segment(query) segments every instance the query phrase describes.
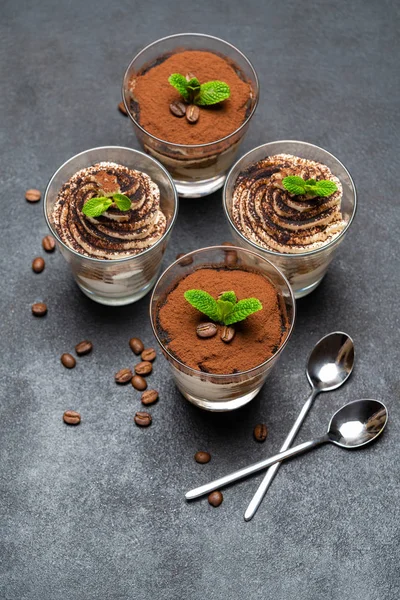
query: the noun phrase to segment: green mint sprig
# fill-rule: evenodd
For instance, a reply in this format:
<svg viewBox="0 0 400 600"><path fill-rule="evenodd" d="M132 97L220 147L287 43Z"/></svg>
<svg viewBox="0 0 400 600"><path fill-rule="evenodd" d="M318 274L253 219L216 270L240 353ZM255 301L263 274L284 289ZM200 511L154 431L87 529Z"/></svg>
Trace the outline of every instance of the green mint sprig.
<svg viewBox="0 0 400 600"><path fill-rule="evenodd" d="M262 309L262 303L257 298L250 298L237 301L236 295L233 291L223 292L216 301L211 295L204 291L195 289L186 291L184 294L185 299L195 308L204 314L208 316L211 320L224 325L231 325L237 322L245 320L248 316Z"/></svg>
<svg viewBox="0 0 400 600"><path fill-rule="evenodd" d="M301 195L309 193L321 197L327 197L333 194L338 189L335 183L329 180L323 180L317 181L313 179L304 180L301 176L287 176L282 181L283 187L293 195Z"/></svg>
<svg viewBox="0 0 400 600"><path fill-rule="evenodd" d="M130 210L131 206L131 201L129 197L123 194L118 193L114 193L106 196L96 197L92 198L85 202L82 208L82 212L87 216L92 217L99 217L113 205L116 206L119 210L124 212Z"/></svg>
<svg viewBox="0 0 400 600"><path fill-rule="evenodd" d="M201 84L196 77L191 77L189 80L184 76L180 74L172 74L168 79L169 83L176 89L186 102L190 104L195 104L201 106L211 105L219 103L229 98L230 96L230 87L225 83L217 80L215 81L211 81Z"/></svg>

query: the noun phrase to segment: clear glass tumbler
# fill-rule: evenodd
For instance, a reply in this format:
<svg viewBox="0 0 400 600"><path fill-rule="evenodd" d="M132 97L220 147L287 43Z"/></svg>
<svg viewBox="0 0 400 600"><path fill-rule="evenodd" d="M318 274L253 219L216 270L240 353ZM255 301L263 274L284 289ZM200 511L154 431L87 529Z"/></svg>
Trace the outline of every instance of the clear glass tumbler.
<svg viewBox="0 0 400 600"><path fill-rule="evenodd" d="M153 286L158 276L162 259L178 212L178 197L173 181L165 168L154 159L139 151L124 147L110 146L90 149L73 157L66 162L55 172L46 189L44 200L45 219L60 251L70 266L78 286L86 295L101 304L118 306L135 302L145 295ZM151 247L139 254L129 257L113 260L100 259L85 256L68 247L59 237L54 227L52 213L60 189L77 171L103 161L114 162L129 168L144 172L157 184L160 190L160 206L167 219L167 228L163 236Z"/></svg>
<svg viewBox="0 0 400 600"><path fill-rule="evenodd" d="M223 193L223 203L226 216L230 225L235 243L240 246L257 252L274 263L288 278L297 299L309 294L320 284L338 247L343 240L354 218L356 210L356 191L354 183L348 171L337 158L327 151L315 145L299 141L277 141L264 144L250 151L238 160L230 171L226 181ZM266 157L282 153L289 154L322 163L328 166L334 175L338 177L343 187L343 193L341 209L346 225L340 234L330 242L320 248L299 254L281 253L261 247L248 239L237 229L232 216L233 200L233 192L238 175L250 165Z"/></svg>
<svg viewBox="0 0 400 600"><path fill-rule="evenodd" d="M182 33L163 38L152 43L137 54L128 67L123 80L122 94L125 107L133 124L135 132L144 150L162 163L172 175L179 194L183 197L201 197L209 194L222 187L228 172L235 159L241 142L257 106L259 94L258 78L252 65L246 57L234 46L218 38L209 35L192 33ZM195 145L188 145L173 143L158 138L145 130L139 123L137 110L132 83L137 75L150 67L163 56L185 50L201 50L213 52L232 62L239 77L249 83L252 91L248 103L245 120L240 127L227 136L214 142Z"/></svg>
<svg viewBox="0 0 400 600"><path fill-rule="evenodd" d="M253 399L260 390L266 379L277 362L291 335L295 319L295 300L291 287L284 275L270 262L256 253L238 247L216 246L194 251L175 261L160 277L153 291L150 303L150 315L153 332L169 365L176 385L185 398L197 406L206 410L216 412L228 411L241 407ZM168 294L183 277L202 267L227 267L226 255L233 252L237 254L236 265L229 268L242 268L261 274L277 287L281 311L286 313L288 326L284 339L275 354L263 363L249 370L232 374L210 374L189 367L176 358L168 349L168 340L165 333L161 331L158 325L158 313ZM191 264L187 265L189 256L192 260Z"/></svg>

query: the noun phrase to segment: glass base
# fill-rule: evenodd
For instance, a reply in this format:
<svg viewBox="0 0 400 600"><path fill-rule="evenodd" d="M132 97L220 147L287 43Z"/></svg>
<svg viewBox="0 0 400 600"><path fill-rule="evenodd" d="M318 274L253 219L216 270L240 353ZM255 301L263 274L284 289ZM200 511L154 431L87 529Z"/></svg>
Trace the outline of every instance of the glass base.
<svg viewBox="0 0 400 600"><path fill-rule="evenodd" d="M323 280L324 276L318 280L310 285L303 288L297 290L297 289L293 288L293 292L296 299L296 300L304 297L308 295L314 291L320 284Z"/></svg>
<svg viewBox="0 0 400 600"><path fill-rule="evenodd" d="M240 408L250 402L259 392L262 386L260 386L248 393L242 396L226 401L210 401L206 399L194 396L184 391L178 386L178 388L183 396L190 402L201 409L212 412L226 412Z"/></svg>
<svg viewBox="0 0 400 600"><path fill-rule="evenodd" d="M122 306L130 304L135 302L139 300L147 294L151 289L154 285L158 278L158 272L147 285L134 293L124 296L117 296L113 297L111 294L108 296L103 296L98 293L91 290L85 287L78 282L76 282L78 286L85 295L94 301L100 304L110 306Z"/></svg>
<svg viewBox="0 0 400 600"><path fill-rule="evenodd" d="M199 198L210 194L221 188L224 184L226 178L226 174L209 179L197 181L185 181L174 179L174 182L177 190L180 197Z"/></svg>

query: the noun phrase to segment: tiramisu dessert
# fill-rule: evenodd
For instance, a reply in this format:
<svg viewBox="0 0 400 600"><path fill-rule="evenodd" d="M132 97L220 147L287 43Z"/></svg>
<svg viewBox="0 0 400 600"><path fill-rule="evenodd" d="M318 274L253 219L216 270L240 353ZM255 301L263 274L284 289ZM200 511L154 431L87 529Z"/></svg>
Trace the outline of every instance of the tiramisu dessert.
<svg viewBox="0 0 400 600"><path fill-rule="evenodd" d="M101 162L76 172L62 187L53 208L53 221L54 227L60 238L68 247L85 256L108 260L118 259L136 255L153 246L166 231L167 220L160 208L160 193L158 187L147 174L110 162Z"/></svg>
<svg viewBox="0 0 400 600"><path fill-rule="evenodd" d="M342 185L339 180L326 165L310 160L287 154L280 154L272 156L268 156L245 169L238 177L234 187L232 203L232 217L236 227L246 238L261 247L280 253L298 254L308 252L322 247L336 238L346 226L341 211Z"/></svg>

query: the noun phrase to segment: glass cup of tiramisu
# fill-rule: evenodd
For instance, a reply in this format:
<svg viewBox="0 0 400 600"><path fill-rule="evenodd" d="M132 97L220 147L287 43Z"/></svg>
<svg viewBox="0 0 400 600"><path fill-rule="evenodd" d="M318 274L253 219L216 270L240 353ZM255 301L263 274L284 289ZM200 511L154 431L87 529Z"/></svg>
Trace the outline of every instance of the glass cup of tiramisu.
<svg viewBox="0 0 400 600"><path fill-rule="evenodd" d="M152 158L141 152L129 148L109 146L90 149L71 158L56 171L46 189L44 203L45 218L58 247L70 266L78 286L89 297L102 304L118 306L135 302L146 294L153 286L158 276L163 255L177 215L178 199L174 183L165 168Z"/></svg>
<svg viewBox="0 0 400 600"><path fill-rule="evenodd" d="M336 251L353 220L356 209L356 190L350 174L341 162L326 150L312 144L298 141L275 141L255 148L238 160L231 170L226 181L223 194L224 209L232 230L233 238L237 245L250 249L269 259L282 270L290 282L296 298L300 298L312 292L321 282Z"/></svg>
<svg viewBox="0 0 400 600"><path fill-rule="evenodd" d="M295 299L289 283L285 277L272 263L256 253L237 247L224 245L201 249L190 253L174 262L161 276L154 289L150 304L150 313L153 332L169 364L176 385L186 399L203 409L216 412L227 411L241 407L254 398L277 362L291 335L295 318Z"/></svg>
<svg viewBox="0 0 400 600"><path fill-rule="evenodd" d="M123 80L122 93L126 110L133 124L135 132L145 151L164 164L174 179L179 195L189 197L199 197L209 194L222 187L228 172L235 159L241 142L257 106L259 91L257 75L249 60L235 47L219 38L202 34L185 33L170 36L154 42L137 54L128 67Z"/></svg>

